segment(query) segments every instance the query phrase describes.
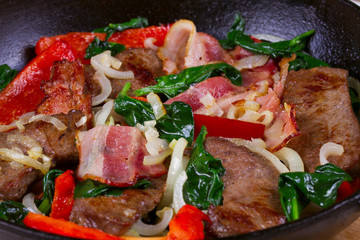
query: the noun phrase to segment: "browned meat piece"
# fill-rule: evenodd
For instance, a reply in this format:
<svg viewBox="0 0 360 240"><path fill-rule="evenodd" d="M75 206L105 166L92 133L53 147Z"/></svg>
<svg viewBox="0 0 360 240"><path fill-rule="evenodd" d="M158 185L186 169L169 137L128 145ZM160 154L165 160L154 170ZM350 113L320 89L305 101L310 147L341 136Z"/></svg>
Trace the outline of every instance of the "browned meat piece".
<svg viewBox="0 0 360 240"><path fill-rule="evenodd" d="M124 80L110 79L112 91L109 97L112 98L116 98L117 94L121 91L123 87L126 82L131 82L132 86L128 94L132 95L134 90L140 89L148 86L156 84L155 77L160 77L166 74L162 71L162 62L157 56L155 51L149 49L139 48L129 48L118 54L116 56L122 63L120 70L123 71L133 71L135 78L128 80ZM98 95L101 91L97 81L92 78L95 72L91 66L87 66L85 71L86 75L86 83L87 91L93 96Z"/></svg>
<svg viewBox="0 0 360 240"><path fill-rule="evenodd" d="M221 160L226 170L225 174L222 178L225 188L223 194L223 206L211 206L207 212L212 224L207 227L207 232L211 235L218 237L223 237L260 230L285 223L285 216L283 215L278 193L278 181L279 173L270 161L242 146L238 146L226 139L210 137L206 140L205 145L206 150L213 156Z"/></svg>
<svg viewBox="0 0 360 240"><path fill-rule="evenodd" d="M323 67L307 70L293 71L289 73L285 86L283 102L295 104L296 114L296 121L302 133L301 135L293 139L288 145L299 153L303 160L306 172L313 172L319 164L319 152L322 145L328 142L332 142L340 144L344 147L344 154L341 156L331 156L327 159L332 163L346 170L355 171L359 171L360 145L360 132L359 123L352 110L348 89L347 80L347 70L338 69Z"/></svg>
<svg viewBox="0 0 360 240"><path fill-rule="evenodd" d="M89 198L76 199L70 217L70 221L74 222L80 225L99 229L105 232L119 236L125 233L140 217L154 209L159 202L165 189L165 177L150 180L154 184L145 190L133 189L125 190L121 196L117 197L106 197L104 196Z"/></svg>
<svg viewBox="0 0 360 240"><path fill-rule="evenodd" d="M84 94L85 78L84 66L78 61L70 62L66 60L59 62L55 62L52 68L51 76L51 80L46 82L42 86L45 96L37 109L37 113L51 115L63 113L66 114L71 110L80 110L87 115L90 120L92 117L91 100L91 96Z"/></svg>
<svg viewBox="0 0 360 240"><path fill-rule="evenodd" d="M19 201L23 196L26 192L29 185L33 183L41 174L39 170L35 170L31 168L22 166L19 164L18 166L14 167L11 166L10 162L6 161L0 160L0 200L4 200L4 201L8 200Z"/></svg>

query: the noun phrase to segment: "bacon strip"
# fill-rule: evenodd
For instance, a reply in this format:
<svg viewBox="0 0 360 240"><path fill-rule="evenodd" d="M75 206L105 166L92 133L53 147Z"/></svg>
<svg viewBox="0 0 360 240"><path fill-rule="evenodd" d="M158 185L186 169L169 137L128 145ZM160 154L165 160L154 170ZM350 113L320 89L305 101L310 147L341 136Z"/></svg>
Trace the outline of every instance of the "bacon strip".
<svg viewBox="0 0 360 240"><path fill-rule="evenodd" d="M163 164L159 164L150 166L143 166L143 160L145 155L149 155L145 146L146 140L140 131L136 127L122 126L98 126L88 131L77 134L77 143L80 154L80 163L77 170L77 177L81 179L89 178L111 185L121 187L131 186L136 182L138 178L156 177L166 173L166 168Z"/></svg>

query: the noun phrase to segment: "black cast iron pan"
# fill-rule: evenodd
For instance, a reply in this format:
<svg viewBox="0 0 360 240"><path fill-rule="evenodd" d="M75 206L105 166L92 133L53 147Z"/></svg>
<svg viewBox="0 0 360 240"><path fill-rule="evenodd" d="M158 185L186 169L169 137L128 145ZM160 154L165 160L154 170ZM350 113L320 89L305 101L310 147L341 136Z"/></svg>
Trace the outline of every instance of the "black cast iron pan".
<svg viewBox="0 0 360 240"><path fill-rule="evenodd" d="M328 62L331 66L348 69L351 76L360 79L360 9L354 4L344 0L280 0L276 1L262 0L199 0L195 1L185 0L91 0L87 1L55 0L51 1L43 0L24 1L18 0L0 0L0 65L5 63L19 70L31 59L35 56L34 49L35 44L40 37L58 35L73 31L89 31L112 23L127 21L131 18L138 16L148 17L150 24L167 23L183 18L193 20L199 31L206 32L220 39L224 37L233 20L234 12L239 11L247 21L246 30L249 33L266 33L289 39L310 29L315 29L316 33L308 44L308 51L316 57ZM310 217L291 223L261 231L233 237L227 239L327 239L342 230L360 215L360 192L348 199L324 211ZM0 239L69 239L13 225L4 221L0 221Z"/></svg>

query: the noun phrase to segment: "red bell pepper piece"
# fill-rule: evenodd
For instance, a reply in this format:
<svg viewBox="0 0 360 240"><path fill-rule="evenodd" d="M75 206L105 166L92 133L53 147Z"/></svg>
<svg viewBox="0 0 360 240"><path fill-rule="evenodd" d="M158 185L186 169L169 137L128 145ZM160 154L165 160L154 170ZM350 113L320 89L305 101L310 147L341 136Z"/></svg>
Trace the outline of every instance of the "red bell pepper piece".
<svg viewBox="0 0 360 240"><path fill-rule="evenodd" d="M169 226L168 240L184 240L182 239L191 240L195 240L204 239L204 226L202 221L206 221L210 223L209 217L200 210L195 207L191 205L184 205L178 212L174 218L170 221Z"/></svg>
<svg viewBox="0 0 360 240"><path fill-rule="evenodd" d="M219 117L215 117L204 115L198 114L194 114L195 132L195 136L198 135L203 125L206 126L208 132L207 136L212 136L232 138L240 138L248 140L251 140L251 138L260 138L264 135L265 125L261 124L247 122L238 120Z"/></svg>
<svg viewBox="0 0 360 240"><path fill-rule="evenodd" d="M170 25L165 25L161 26L152 26L144 28L132 29L128 29L121 32L116 32L109 38L108 42L114 42L122 44L126 46L127 48L132 47L144 47L144 42L146 38L152 37L156 39L155 45L162 46L166 35L169 30ZM106 34L104 33L75 32L64 35L60 35L52 37L44 37L40 38L35 47L36 54L40 54L46 50L51 44L58 40L63 40L67 42L73 47L76 52L77 57L85 64L90 64L90 59L84 59L86 49L90 43L94 40L96 35L100 40L104 41Z"/></svg>
<svg viewBox="0 0 360 240"><path fill-rule="evenodd" d="M351 183L347 182L343 182L338 189L337 194L337 202L341 201L345 199L354 193L355 191L352 186Z"/></svg>
<svg viewBox="0 0 360 240"><path fill-rule="evenodd" d="M62 174L55 179L55 187L54 196L51 209L50 217L54 218L59 219L69 220L69 217L71 213L74 201L75 180L73 175L73 171L68 170Z"/></svg>
<svg viewBox="0 0 360 240"><path fill-rule="evenodd" d="M111 235L96 229L84 227L68 221L61 219L57 219L45 216L40 214L36 214L31 212L29 212L27 216L24 218L23 222L27 227L49 233L69 237L84 239L96 239L117 240L121 240L122 238Z"/></svg>
<svg viewBox="0 0 360 240"><path fill-rule="evenodd" d="M23 114L32 111L34 111L45 95L40 88L41 80L49 81L51 69L54 61L60 61L66 59L70 61L75 61L75 54L69 44L63 41L57 41L45 51L36 57L30 62L24 68L3 91L0 92L0 125L9 124Z"/></svg>

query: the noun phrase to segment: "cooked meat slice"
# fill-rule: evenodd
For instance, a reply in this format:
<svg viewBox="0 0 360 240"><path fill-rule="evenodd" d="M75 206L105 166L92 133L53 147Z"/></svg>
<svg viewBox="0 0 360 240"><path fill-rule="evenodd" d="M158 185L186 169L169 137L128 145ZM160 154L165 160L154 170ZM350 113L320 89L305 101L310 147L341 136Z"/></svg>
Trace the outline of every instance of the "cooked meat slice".
<svg viewBox="0 0 360 240"><path fill-rule="evenodd" d="M149 212L152 211L159 202L165 189L165 176L151 180L152 186L144 190L136 189L125 190L121 196L117 197L108 197L104 196L89 198L76 199L70 217L70 221L74 222L80 225L99 229L105 232L119 236L125 233L140 217Z"/></svg>
<svg viewBox="0 0 360 240"><path fill-rule="evenodd" d="M226 172L222 179L224 183L223 202L223 206L211 206L208 211L208 215L211 221L211 225L206 228L208 233L217 237L224 237L264 229L285 223L285 216L283 215L278 193L278 181L279 173L270 161L242 146L238 146L228 140L220 138L208 137L205 143L205 149L213 156L221 160L226 170Z"/></svg>
<svg viewBox="0 0 360 240"><path fill-rule="evenodd" d="M35 170L32 168L26 167L20 164L13 166L7 161L0 160L0 199L5 201L10 200L17 201L21 200L21 199L26 192L29 185L33 183L41 174L39 170Z"/></svg>
<svg viewBox="0 0 360 240"><path fill-rule="evenodd" d="M91 96L84 93L85 79L85 74L84 67L79 60L72 62L66 60L59 62L55 62L52 68L51 75L51 80L43 83L42 88L45 94L44 98L37 109L37 113L51 115L63 113L65 114L72 110L81 110L90 119L92 118L91 101Z"/></svg>
<svg viewBox="0 0 360 240"><path fill-rule="evenodd" d="M131 82L132 86L128 94L132 95L133 91L139 89L152 85L156 84L155 77L159 77L165 75L162 69L162 64L161 60L157 57L156 52L152 50L143 48L129 48L118 54L116 56L122 63L120 70L123 71L132 71L135 77L134 79L126 80L110 79L112 91L109 97L112 98L116 98L117 94L121 91L123 87L126 82ZM101 93L101 89L99 85L96 80L92 78L95 72L91 66L87 66L85 71L86 81L86 86L88 93L89 91L93 97Z"/></svg>
<svg viewBox="0 0 360 240"><path fill-rule="evenodd" d="M353 171L359 171L360 147L360 130L359 123L352 110L348 89L347 78L348 75L346 70L323 67L307 70L293 71L289 73L285 86L283 102L295 104L296 114L296 121L302 133L301 135L293 139L288 145L299 153L303 160L306 172L314 172L316 166L320 165L319 158L319 152L322 145L328 142L332 142L343 145L345 151L342 156L329 156L328 161L346 170Z"/></svg>

